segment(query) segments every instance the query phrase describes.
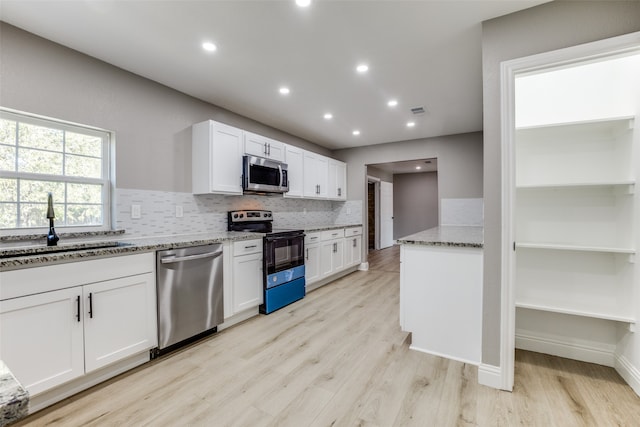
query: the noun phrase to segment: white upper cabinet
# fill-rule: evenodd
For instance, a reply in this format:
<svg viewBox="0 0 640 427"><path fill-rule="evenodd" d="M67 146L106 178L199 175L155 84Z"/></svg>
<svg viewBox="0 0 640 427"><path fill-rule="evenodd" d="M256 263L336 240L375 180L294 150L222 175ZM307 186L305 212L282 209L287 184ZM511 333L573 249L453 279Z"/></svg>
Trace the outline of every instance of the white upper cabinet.
<svg viewBox="0 0 640 427"><path fill-rule="evenodd" d="M284 161L285 156L284 151L284 144L280 142L260 135L245 131L244 134L244 151L246 154L280 161Z"/></svg>
<svg viewBox="0 0 640 427"><path fill-rule="evenodd" d="M304 177L303 166L303 155L304 151L300 148L285 144L284 153L285 151L285 162L288 166L289 191L283 196L288 197L303 197L303 181Z"/></svg>
<svg viewBox="0 0 640 427"><path fill-rule="evenodd" d="M306 198L320 198L324 199L328 198L328 158L315 153L305 151L303 158L304 173L303 196Z"/></svg>
<svg viewBox="0 0 640 427"><path fill-rule="evenodd" d="M347 195L346 188L346 163L333 159L329 159L328 164L328 198L336 200L346 200Z"/></svg>
<svg viewBox="0 0 640 427"><path fill-rule="evenodd" d="M193 125L192 130L192 193L199 194L216 193L234 195L242 194L242 166L243 144L243 130L210 120Z"/></svg>

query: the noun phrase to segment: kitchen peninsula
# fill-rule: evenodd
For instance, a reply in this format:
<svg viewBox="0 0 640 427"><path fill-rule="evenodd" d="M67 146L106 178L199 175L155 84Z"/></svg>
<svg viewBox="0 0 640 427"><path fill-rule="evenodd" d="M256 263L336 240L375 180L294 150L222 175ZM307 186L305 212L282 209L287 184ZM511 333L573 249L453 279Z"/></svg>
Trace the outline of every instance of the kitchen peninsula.
<svg viewBox="0 0 640 427"><path fill-rule="evenodd" d="M401 247L400 298L400 324L403 330L412 333L412 349L448 358L478 365L481 359L483 228L474 226L442 226L426 230L397 240Z"/></svg>

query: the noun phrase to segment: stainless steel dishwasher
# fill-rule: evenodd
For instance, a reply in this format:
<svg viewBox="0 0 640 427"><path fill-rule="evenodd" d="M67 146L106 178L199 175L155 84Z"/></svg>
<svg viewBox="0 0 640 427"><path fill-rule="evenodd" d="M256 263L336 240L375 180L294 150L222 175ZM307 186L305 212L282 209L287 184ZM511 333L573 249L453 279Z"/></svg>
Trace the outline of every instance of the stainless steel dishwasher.
<svg viewBox="0 0 640 427"><path fill-rule="evenodd" d="M158 319L158 349L156 355L173 349L191 338L197 338L208 332L215 332L217 325L223 322L223 256L222 243L159 251L157 253L157 297Z"/></svg>

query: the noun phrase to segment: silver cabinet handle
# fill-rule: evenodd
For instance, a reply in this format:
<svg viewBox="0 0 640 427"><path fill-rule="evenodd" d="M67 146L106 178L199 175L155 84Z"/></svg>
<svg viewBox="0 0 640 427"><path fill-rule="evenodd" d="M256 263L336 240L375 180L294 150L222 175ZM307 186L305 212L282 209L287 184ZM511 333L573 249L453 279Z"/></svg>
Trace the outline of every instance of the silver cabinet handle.
<svg viewBox="0 0 640 427"><path fill-rule="evenodd" d="M338 188L338 196L341 196L341 188Z"/></svg>
<svg viewBox="0 0 640 427"><path fill-rule="evenodd" d="M309 250L307 247L306 252L306 260L309 260Z"/></svg>
<svg viewBox="0 0 640 427"><path fill-rule="evenodd" d="M244 246L245 250L246 249L256 248L258 246L256 245L251 245L249 246Z"/></svg>
<svg viewBox="0 0 640 427"><path fill-rule="evenodd" d="M356 247L357 246L356 241L357 243L357 239L354 238L353 241L353 247Z"/></svg>
<svg viewBox="0 0 640 427"><path fill-rule="evenodd" d="M161 259L161 263L164 264L177 263L175 262L187 261L206 258L215 258L223 254L222 250L218 252L211 252L200 254L191 255L182 257L171 256L163 257Z"/></svg>

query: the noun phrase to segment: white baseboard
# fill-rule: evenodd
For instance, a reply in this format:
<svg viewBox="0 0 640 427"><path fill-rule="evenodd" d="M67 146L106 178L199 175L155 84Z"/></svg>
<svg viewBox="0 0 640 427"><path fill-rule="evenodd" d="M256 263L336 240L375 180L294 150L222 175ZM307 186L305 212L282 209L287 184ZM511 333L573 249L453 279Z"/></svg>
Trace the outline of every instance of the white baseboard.
<svg viewBox="0 0 640 427"><path fill-rule="evenodd" d="M497 366L485 364L480 364L478 368L478 383L482 385L497 389L503 389L502 382L502 371L500 366Z"/></svg>
<svg viewBox="0 0 640 427"><path fill-rule="evenodd" d="M534 334L529 331L517 330L516 333L515 344L516 348L541 353L597 364L611 367L615 367L615 346L598 342L585 341L583 340L578 341L572 340L570 343L565 337L543 334Z"/></svg>
<svg viewBox="0 0 640 427"><path fill-rule="evenodd" d="M412 350L440 357L456 361L476 366L480 364L476 361L474 361L456 357L424 349L416 346L412 344L409 348Z"/></svg>
<svg viewBox="0 0 640 427"><path fill-rule="evenodd" d="M230 327L249 319L255 316L259 315L259 307L255 307L243 311L225 319L221 325L218 325L218 330L219 332Z"/></svg>
<svg viewBox="0 0 640 427"><path fill-rule="evenodd" d="M638 396L640 396L640 371L638 368L631 364L629 360L624 356L620 355L615 355L615 369L621 376L631 387Z"/></svg>
<svg viewBox="0 0 640 427"><path fill-rule="evenodd" d="M369 262L364 262L360 264L358 268L359 271L368 271L369 267Z"/></svg>
<svg viewBox="0 0 640 427"><path fill-rule="evenodd" d="M36 395L30 397L29 408L29 414L32 414L44 408L52 405L64 399L118 375L150 361L150 351L145 351L83 376L64 384Z"/></svg>

